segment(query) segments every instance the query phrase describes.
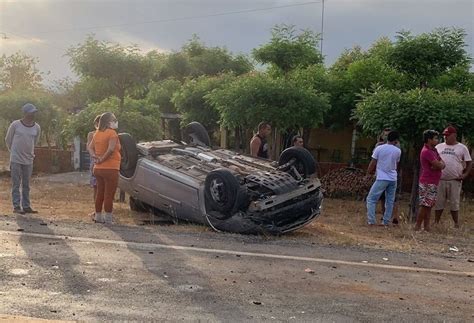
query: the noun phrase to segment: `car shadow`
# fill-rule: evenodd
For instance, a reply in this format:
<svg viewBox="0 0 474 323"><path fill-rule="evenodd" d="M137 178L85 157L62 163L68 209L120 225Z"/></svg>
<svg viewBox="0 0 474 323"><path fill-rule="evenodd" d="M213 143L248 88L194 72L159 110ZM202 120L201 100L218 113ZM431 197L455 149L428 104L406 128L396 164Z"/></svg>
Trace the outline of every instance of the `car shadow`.
<svg viewBox="0 0 474 323"><path fill-rule="evenodd" d="M145 269L159 280L166 282L171 289L180 293L180 297L187 299L190 304L199 306L206 313L212 314L217 321L228 321L231 313L233 317L237 317L243 320L248 319L248 314L244 312L235 305L224 302L226 292L222 290L218 291L212 288L212 278L203 271L198 269L190 263L190 258L195 257L182 250L161 249L161 252L173 252L173 262L164 261L160 262L160 258L153 254L157 251L152 251L140 249L133 245L127 244L128 250L141 259ZM130 241L130 233L128 227L117 225L106 225L106 227L125 242ZM171 241L165 236L160 236L158 232L157 234L153 234L153 243L167 245L179 244L179 242Z"/></svg>
<svg viewBox="0 0 474 323"><path fill-rule="evenodd" d="M69 293L75 295L82 295L90 292L94 287L77 267L80 265L80 257L68 244L66 239L58 239L53 241L24 235L20 235L19 243L26 254L27 259L47 272L53 277L58 277L54 272L58 272L64 288ZM16 215L16 222L19 228L19 231L39 233L49 235L56 235L49 225L40 219L32 218L28 216ZM49 279L41 282L37 280L38 288L44 289L48 289ZM45 254L52 255L46 258ZM36 226L41 229L36 230ZM35 228L33 232L32 227Z"/></svg>

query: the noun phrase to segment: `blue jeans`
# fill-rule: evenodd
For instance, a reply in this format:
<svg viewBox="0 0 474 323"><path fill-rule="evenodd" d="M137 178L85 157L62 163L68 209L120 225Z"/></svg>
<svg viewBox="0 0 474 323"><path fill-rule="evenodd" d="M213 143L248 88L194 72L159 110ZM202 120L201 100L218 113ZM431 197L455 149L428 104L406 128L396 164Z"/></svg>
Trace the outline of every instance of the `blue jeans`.
<svg viewBox="0 0 474 323"><path fill-rule="evenodd" d="M388 225L392 216L397 185L397 181L380 180L376 180L374 184L373 184L367 197L367 218L368 224L375 224L376 222L375 211L376 213L376 206L383 192L385 191L385 212L383 218L383 224Z"/></svg>
<svg viewBox="0 0 474 323"><path fill-rule="evenodd" d="M32 173L33 165L26 165L10 162L10 167L12 183L12 197L13 207L19 209L21 205L22 209L30 208L30 200L29 196L30 190L30 180ZM22 189L20 193L20 185Z"/></svg>

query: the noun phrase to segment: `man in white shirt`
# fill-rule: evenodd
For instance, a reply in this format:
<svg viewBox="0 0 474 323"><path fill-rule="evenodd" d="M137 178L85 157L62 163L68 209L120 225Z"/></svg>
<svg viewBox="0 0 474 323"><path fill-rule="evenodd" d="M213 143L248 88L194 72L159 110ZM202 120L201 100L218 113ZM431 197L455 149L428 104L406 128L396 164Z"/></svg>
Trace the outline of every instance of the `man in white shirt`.
<svg viewBox="0 0 474 323"><path fill-rule="evenodd" d="M400 162L401 150L397 146L399 142L399 134L395 131L391 131L388 135L386 144L380 145L375 148L372 155L372 159L368 168L368 173L372 174L376 171L376 180L372 186L367 198L367 221L369 225L374 225L376 220L375 215L376 205L382 194L384 191L386 196L385 201L385 210L383 218L383 225L389 225L392 215L397 184L397 175L398 163Z"/></svg>
<svg viewBox="0 0 474 323"><path fill-rule="evenodd" d="M472 166L472 159L467 147L457 141L457 131L455 127L449 126L442 132L445 138L445 142L437 145L436 149L446 165L442 172L441 180L438 189L437 202L435 206L435 223L439 223L442 214L449 199L449 204L452 218L457 229L459 226L459 220L460 198L462 186L462 182L470 173Z"/></svg>
<svg viewBox="0 0 474 323"><path fill-rule="evenodd" d="M12 200L14 209L13 212L18 214L33 213L38 213L31 208L29 195L30 189L30 179L32 174L34 157L34 147L39 141L41 130L40 126L35 121L35 117L38 110L33 104L27 103L22 108L24 116L22 119L13 121L10 125L7 132L5 140L7 147L10 152L10 167L12 182Z"/></svg>

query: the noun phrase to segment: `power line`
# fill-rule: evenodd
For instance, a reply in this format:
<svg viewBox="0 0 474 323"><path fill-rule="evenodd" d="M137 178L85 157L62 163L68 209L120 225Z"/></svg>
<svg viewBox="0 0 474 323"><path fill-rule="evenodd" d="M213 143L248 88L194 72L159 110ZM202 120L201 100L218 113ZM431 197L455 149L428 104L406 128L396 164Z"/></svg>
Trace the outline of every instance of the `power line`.
<svg viewBox="0 0 474 323"><path fill-rule="evenodd" d="M44 31L34 32L38 34L59 33L80 30L91 30L113 28L129 26L171 22L215 17L231 15L264 11L294 7L305 6L322 3L324 4L324 0L320 0L318 1L314 1L295 4L269 7L225 12L204 15L200 15L154 20L133 23L110 25L83 27L49 31ZM33 41L36 39L20 34L17 32L13 33L5 30L1 33L3 36L3 40L8 39L7 35L9 34L22 39ZM44 42L38 41L37 44L57 49L64 51L65 49ZM321 19L325 19L323 15ZM321 46L322 44L322 38L321 40Z"/></svg>
<svg viewBox="0 0 474 323"><path fill-rule="evenodd" d="M35 41L36 42L37 44L53 48L63 51L65 50L65 48L61 48L41 41L36 41L35 40L35 38L28 37L17 33L18 32L13 33L6 30L5 31L5 32L1 34L5 34L5 38L2 38L7 41L11 38L6 36L7 35L12 35L16 37L31 41Z"/></svg>
<svg viewBox="0 0 474 323"><path fill-rule="evenodd" d="M161 23L181 21L198 19L239 14L248 13L278 9L318 4L322 2L321 0L319 1L314 1L302 3L287 5L268 7L262 8L241 10L235 11L224 12L212 14L181 17L153 20L146 21L134 23L119 24L111 25L106 25L86 27L82 27L65 29L60 30L38 31L33 33L37 34L60 33L65 32L81 30L93 30L113 28L151 24L157 23Z"/></svg>

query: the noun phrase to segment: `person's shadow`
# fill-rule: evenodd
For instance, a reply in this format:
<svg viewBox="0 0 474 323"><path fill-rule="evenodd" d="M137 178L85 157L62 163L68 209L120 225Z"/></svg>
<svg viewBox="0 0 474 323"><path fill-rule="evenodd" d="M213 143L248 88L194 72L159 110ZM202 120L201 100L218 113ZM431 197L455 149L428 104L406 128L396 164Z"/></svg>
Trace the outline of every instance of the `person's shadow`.
<svg viewBox="0 0 474 323"><path fill-rule="evenodd" d="M58 277L53 273L57 271L62 282L65 291L73 295L80 295L88 293L95 287L89 282L83 273L79 271L76 267L80 265L80 258L73 248L70 247L65 239L56 239L52 240L39 237L33 237L25 235L20 235L19 243L26 254L28 260L40 267L45 271L52 274L51 277ZM56 233L49 228L47 224L40 219L31 218L27 216L17 215L16 220L18 227L25 232L31 232L51 235ZM35 282L41 289L48 289L48 286L51 282L50 278Z"/></svg>

